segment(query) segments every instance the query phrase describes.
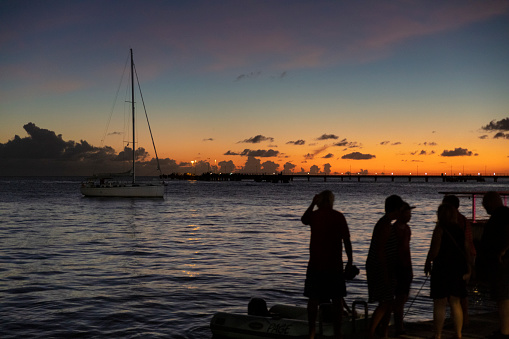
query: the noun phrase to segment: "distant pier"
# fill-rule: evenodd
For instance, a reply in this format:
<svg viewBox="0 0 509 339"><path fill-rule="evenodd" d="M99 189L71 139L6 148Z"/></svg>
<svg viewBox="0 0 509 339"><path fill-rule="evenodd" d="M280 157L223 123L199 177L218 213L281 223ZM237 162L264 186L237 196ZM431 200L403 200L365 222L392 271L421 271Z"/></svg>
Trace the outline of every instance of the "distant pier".
<svg viewBox="0 0 509 339"><path fill-rule="evenodd" d="M351 181L356 182L425 182L433 181L434 182L440 181L445 182L498 182L499 179L505 179L509 178L509 174L493 175L416 175L408 174L404 175L400 174L329 174L287 174L283 173L269 174L222 173L205 173L200 175L186 174L175 174L162 176L166 179L213 181L239 181L248 180L258 182L287 183L294 181L305 181L342 182L347 182Z"/></svg>

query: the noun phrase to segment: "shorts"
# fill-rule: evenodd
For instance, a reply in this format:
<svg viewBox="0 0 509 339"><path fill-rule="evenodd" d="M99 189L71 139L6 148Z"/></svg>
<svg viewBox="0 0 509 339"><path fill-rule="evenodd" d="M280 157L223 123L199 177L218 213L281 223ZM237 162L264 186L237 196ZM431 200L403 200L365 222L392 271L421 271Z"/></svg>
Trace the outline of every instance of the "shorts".
<svg viewBox="0 0 509 339"><path fill-rule="evenodd" d="M308 269L306 275L304 291L304 296L315 299L321 300L323 303L333 299L341 298L346 296L346 286L344 276L342 271L315 271Z"/></svg>

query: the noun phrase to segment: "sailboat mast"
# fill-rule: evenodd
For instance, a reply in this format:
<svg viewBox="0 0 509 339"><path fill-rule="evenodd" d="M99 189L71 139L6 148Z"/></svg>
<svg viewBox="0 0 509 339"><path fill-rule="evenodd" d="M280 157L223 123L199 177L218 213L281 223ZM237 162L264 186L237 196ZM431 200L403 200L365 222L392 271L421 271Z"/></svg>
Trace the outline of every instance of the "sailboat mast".
<svg viewBox="0 0 509 339"><path fill-rule="evenodd" d="M135 128L135 111L134 90L134 70L133 53L132 49L130 49L131 59L131 93L132 115L132 142L133 148L132 157L132 182L134 185L135 181Z"/></svg>

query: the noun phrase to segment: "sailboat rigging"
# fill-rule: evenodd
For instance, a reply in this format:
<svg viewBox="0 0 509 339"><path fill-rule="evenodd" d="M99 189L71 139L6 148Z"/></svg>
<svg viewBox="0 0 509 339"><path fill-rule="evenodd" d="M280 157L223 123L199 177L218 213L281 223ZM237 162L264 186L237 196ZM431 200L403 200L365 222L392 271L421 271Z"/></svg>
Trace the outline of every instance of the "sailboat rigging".
<svg viewBox="0 0 509 339"><path fill-rule="evenodd" d="M97 197L164 197L164 185L161 183L146 183L144 184L136 182L136 142L135 138L136 134L135 107L134 76L136 75L137 84L140 89L140 96L145 110L145 114L153 145L157 163L157 170L161 173L159 162L152 133L139 83L138 77L135 68L133 58L133 52L130 48L131 68L131 98L132 124L132 167L128 172L118 174L110 173L94 175L86 182L81 184L81 192L84 196ZM109 181L114 178L127 175L129 173L131 177L131 183L124 183Z"/></svg>

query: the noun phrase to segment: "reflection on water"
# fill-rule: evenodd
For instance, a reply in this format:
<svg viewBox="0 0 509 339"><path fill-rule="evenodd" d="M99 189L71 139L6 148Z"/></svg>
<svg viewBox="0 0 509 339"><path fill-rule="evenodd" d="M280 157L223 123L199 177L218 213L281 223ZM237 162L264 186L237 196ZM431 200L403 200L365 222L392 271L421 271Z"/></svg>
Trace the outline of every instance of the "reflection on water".
<svg viewBox="0 0 509 339"><path fill-rule="evenodd" d="M0 324L4 337L70 337L78 335L96 337L163 336L173 338L210 338L208 325L213 313L219 311L245 312L250 298L256 296L265 298L269 304L280 303L305 306L306 300L302 294L308 255L309 229L299 221L314 195L324 189L331 189L336 195L335 207L344 213L350 228L354 250L354 263L362 270L357 279L348 283L348 302L358 299L368 299L364 267L373 227L382 214L385 196L398 193L413 206L411 249L415 276L410 298L415 301L407 316L407 320L431 319L431 301L428 297L429 287L422 271L436 217L435 212L442 198L438 192L445 190L473 190L506 189L503 183L402 183L296 182L285 184L242 182L170 182L164 200L82 198L79 194L79 179L62 180L14 179L0 179L0 287ZM471 298L480 307L492 306L481 293L474 293ZM462 201L462 212L470 214L469 201Z"/></svg>

